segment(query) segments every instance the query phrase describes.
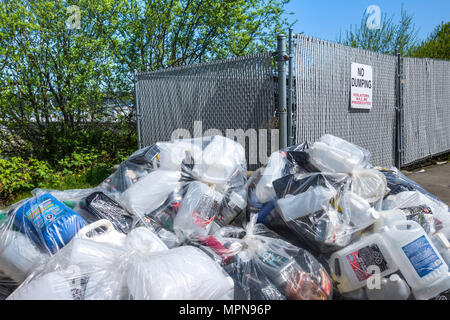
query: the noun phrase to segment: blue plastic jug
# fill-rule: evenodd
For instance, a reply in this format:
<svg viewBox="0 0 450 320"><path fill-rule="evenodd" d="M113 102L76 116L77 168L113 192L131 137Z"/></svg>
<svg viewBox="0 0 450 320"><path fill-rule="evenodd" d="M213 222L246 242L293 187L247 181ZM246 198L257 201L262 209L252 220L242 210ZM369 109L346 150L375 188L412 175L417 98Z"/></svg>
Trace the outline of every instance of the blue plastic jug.
<svg viewBox="0 0 450 320"><path fill-rule="evenodd" d="M26 202L15 210L14 224L20 231L24 233L39 246L53 254L63 247L76 235L78 231L86 225L82 217L51 195L47 193L38 197L34 197Z"/></svg>

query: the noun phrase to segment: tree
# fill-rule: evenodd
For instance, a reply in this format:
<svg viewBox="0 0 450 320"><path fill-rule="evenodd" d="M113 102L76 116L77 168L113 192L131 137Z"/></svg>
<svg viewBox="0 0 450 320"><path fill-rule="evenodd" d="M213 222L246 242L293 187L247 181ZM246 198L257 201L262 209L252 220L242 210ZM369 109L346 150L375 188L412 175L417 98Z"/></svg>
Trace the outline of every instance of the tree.
<svg viewBox="0 0 450 320"><path fill-rule="evenodd" d="M442 23L436 27L426 40L416 47L412 48L410 55L414 57L425 58L443 59L450 60L450 22Z"/></svg>
<svg viewBox="0 0 450 320"><path fill-rule="evenodd" d="M53 161L70 154L76 147L95 147L113 151L120 147L135 147L136 136L133 114L122 112L123 106L134 105L133 84L133 70L148 71L166 67L196 63L214 59L273 49L275 45L275 34L288 25L283 15L287 0L97 0L66 1L62 0L0 0L0 140L0 149L5 153ZM104 106L106 101L111 101L121 115L120 130L109 131L103 120L107 114ZM67 24L69 4L78 6L81 14L80 29L70 29Z"/></svg>
<svg viewBox="0 0 450 320"><path fill-rule="evenodd" d="M396 54L397 48L401 55L405 55L416 42L417 34L413 23L413 19L402 7L401 12L401 17L398 24L394 23L393 16L388 17L386 13L381 14L380 29L369 29L366 24L369 15L365 12L363 15L360 26L351 27L346 33L343 39L340 35L338 42L345 45L357 48L365 49L387 54Z"/></svg>
<svg viewBox="0 0 450 320"><path fill-rule="evenodd" d="M119 38L123 39L117 52L117 59L121 72L121 83L117 86L129 88L132 84L133 70L150 71L162 68L178 66L203 62L213 59L217 59L243 55L263 51L274 50L276 46L276 34L288 27L287 19L283 17L284 7L290 0L226 0L222 1L210 0L160 0L158 1L128 1L118 28L120 32Z"/></svg>

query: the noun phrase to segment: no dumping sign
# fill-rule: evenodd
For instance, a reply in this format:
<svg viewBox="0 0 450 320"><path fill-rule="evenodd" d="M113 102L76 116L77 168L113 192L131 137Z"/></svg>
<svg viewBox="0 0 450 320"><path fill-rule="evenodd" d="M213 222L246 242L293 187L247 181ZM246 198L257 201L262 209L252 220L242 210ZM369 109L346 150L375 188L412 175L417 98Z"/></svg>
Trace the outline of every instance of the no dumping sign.
<svg viewBox="0 0 450 320"><path fill-rule="evenodd" d="M373 85L372 72L372 66L355 63L351 62L351 108L364 109L372 109L372 89Z"/></svg>

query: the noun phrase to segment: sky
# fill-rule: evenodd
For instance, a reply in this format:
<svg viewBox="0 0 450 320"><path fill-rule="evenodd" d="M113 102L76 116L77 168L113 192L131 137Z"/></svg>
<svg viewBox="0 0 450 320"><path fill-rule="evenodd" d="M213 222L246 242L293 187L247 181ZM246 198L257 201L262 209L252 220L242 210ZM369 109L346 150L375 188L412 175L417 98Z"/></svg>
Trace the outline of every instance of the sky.
<svg viewBox="0 0 450 320"><path fill-rule="evenodd" d="M402 4L407 13L413 16L413 22L418 33L418 40L424 40L434 29L442 21L446 22L450 21L450 0L372 0L368 1L364 0L293 0L285 7L287 12L293 12L294 14L288 17L289 22L297 21L293 27L294 33L302 32L307 35L326 40L336 41L339 37L340 32L345 35L346 30L350 29L350 26L360 25L362 17L367 7L371 5L377 5L381 9L381 14L386 13L388 17L394 15L394 21L399 22Z"/></svg>

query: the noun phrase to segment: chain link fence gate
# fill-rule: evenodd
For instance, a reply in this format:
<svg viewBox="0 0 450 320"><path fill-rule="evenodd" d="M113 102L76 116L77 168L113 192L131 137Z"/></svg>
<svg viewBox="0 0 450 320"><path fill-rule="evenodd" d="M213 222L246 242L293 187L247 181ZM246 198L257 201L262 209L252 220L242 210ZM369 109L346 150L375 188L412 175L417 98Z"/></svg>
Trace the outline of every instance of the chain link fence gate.
<svg viewBox="0 0 450 320"><path fill-rule="evenodd" d="M275 128L274 118L275 106L275 91L272 53L262 53L230 59L136 74L136 96L138 119L138 131L140 147L148 146L159 141L168 141L174 138L178 138L177 134L188 131L191 137L196 137L220 134L227 136L227 130L243 130L239 133L247 133L247 137L257 138L258 144L250 143L248 138L244 141L235 139L245 146L249 170L253 170L261 165L266 163L271 151L278 149L278 135L276 130L269 130Z"/></svg>

